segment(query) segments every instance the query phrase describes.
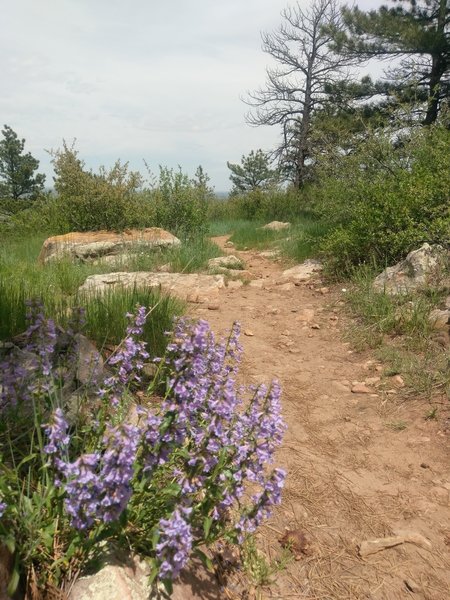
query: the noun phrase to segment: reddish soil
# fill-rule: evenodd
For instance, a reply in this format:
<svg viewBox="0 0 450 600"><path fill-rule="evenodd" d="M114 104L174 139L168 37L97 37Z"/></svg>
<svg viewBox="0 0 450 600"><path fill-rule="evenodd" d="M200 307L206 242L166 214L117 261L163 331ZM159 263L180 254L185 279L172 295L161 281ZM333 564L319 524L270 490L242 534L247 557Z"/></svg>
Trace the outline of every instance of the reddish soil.
<svg viewBox="0 0 450 600"><path fill-rule="evenodd" d="M241 322L243 332L244 360L241 374L246 383L268 382L273 378L279 379L283 389L283 409L288 428L277 462L288 471L283 502L258 535L259 546L272 560L282 553L279 541L286 529L299 530L308 538L309 548L273 577L273 583L258 592L261 598L328 600L395 600L403 598L422 600L450 600L450 490L448 437L440 421L424 419L430 404L418 398L405 397L393 380L383 375L382 366L369 354L355 353L344 339L350 324L342 308L343 293L340 288L320 291L324 284L316 279L288 290L274 284L285 266L275 261L262 258L255 252L230 251L244 259L247 269L272 283L266 290L248 286L224 290L218 311L198 306L192 313L207 319L217 333L226 333L235 319ZM422 534L432 545L428 548L412 543L404 543L363 558L359 554L359 544L365 540L390 536L401 530ZM365 383L372 393L353 393L349 390L355 382ZM222 597L233 597L231 588ZM222 245L227 238L214 239ZM381 377L381 383L371 378Z"/></svg>

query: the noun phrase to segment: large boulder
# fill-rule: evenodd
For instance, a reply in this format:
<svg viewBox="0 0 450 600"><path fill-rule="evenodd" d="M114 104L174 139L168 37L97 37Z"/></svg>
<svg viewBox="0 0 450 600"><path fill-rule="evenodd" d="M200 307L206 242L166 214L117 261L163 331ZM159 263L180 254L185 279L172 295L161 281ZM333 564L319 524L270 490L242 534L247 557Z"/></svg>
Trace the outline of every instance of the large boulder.
<svg viewBox="0 0 450 600"><path fill-rule="evenodd" d="M376 277L373 283L374 290L378 292L383 292L389 295L403 294L428 286L438 287L449 283L449 278L448 273L450 266L450 250L438 245L430 245L426 242L422 247L409 253L404 260L391 267L386 268L381 274Z"/></svg>
<svg viewBox="0 0 450 600"><path fill-rule="evenodd" d="M216 275L152 272L116 272L114 273L93 275L88 277L83 285L79 288L79 292L86 294L101 294L114 289L131 289L136 288L157 289L186 301L196 303L207 303L217 298L220 289L225 287L223 275Z"/></svg>
<svg viewBox="0 0 450 600"><path fill-rule="evenodd" d="M38 258L42 264L52 260L68 257L84 261L91 259L97 259L101 257L119 255L125 252L136 251L158 248L163 248L180 245L180 241L177 237L162 229L156 227L139 230L127 230L121 233L105 231L89 232L74 232L48 238L44 243Z"/></svg>

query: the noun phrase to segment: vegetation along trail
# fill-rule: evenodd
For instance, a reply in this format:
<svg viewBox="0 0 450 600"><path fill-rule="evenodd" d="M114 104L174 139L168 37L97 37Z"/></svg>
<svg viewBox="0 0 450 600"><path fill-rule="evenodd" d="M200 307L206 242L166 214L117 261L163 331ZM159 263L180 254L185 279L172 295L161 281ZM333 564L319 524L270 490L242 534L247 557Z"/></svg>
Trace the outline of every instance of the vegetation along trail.
<svg viewBox="0 0 450 600"><path fill-rule="evenodd" d="M283 411L288 428L278 460L288 473L282 504L258 535L259 547L268 560L275 560L281 553L280 541L289 529L295 558L267 581L254 581L261 598L386 599L412 598L435 600L450 598L449 552L450 548L448 442L447 433L440 422L425 418L425 406L412 398L400 402L402 378L389 375L370 355L352 352L350 343L344 341L350 324L342 310L342 288L325 288L318 278L296 285L290 283L278 285L283 268L281 264L254 251L238 252L234 248L229 251L243 259L248 269L261 278L241 287L227 288L219 307L195 308L195 315L208 319L217 332L225 333L235 319L241 322L244 351L242 374L246 384L279 378L283 389ZM223 247L226 237L213 239Z"/></svg>

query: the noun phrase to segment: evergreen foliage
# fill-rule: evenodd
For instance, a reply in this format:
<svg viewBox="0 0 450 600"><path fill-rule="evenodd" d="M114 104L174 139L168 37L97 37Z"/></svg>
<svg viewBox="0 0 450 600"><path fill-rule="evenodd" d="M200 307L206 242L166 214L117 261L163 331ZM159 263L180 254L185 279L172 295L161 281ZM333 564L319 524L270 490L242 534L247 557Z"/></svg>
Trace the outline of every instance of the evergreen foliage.
<svg viewBox="0 0 450 600"><path fill-rule="evenodd" d="M36 173L39 166L39 161L32 156L31 153L24 153L25 139L19 139L16 132L9 125L4 125L2 132L3 138L0 142L0 195L15 200L22 198L27 198L34 199L44 188L45 175Z"/></svg>

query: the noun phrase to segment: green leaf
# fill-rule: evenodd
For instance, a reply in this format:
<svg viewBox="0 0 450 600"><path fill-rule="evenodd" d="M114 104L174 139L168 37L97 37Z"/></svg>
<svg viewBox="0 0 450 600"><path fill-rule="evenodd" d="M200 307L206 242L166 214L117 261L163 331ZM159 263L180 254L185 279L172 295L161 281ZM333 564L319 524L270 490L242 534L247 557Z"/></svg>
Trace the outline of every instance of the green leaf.
<svg viewBox="0 0 450 600"><path fill-rule="evenodd" d="M20 578L20 574L17 565L15 565L9 582L7 588L7 595L12 597L15 593L18 587L19 582Z"/></svg>
<svg viewBox="0 0 450 600"><path fill-rule="evenodd" d="M195 548L195 555L200 559L203 564L209 571L213 571L214 569L213 564L210 558L202 551L197 548L196 550Z"/></svg>
<svg viewBox="0 0 450 600"><path fill-rule="evenodd" d="M209 533L213 522L213 518L211 517L206 517L204 520L203 525L204 535L205 539L208 538Z"/></svg>
<svg viewBox="0 0 450 600"><path fill-rule="evenodd" d="M173 584L172 580L166 579L162 582L169 596L172 595L173 591Z"/></svg>

